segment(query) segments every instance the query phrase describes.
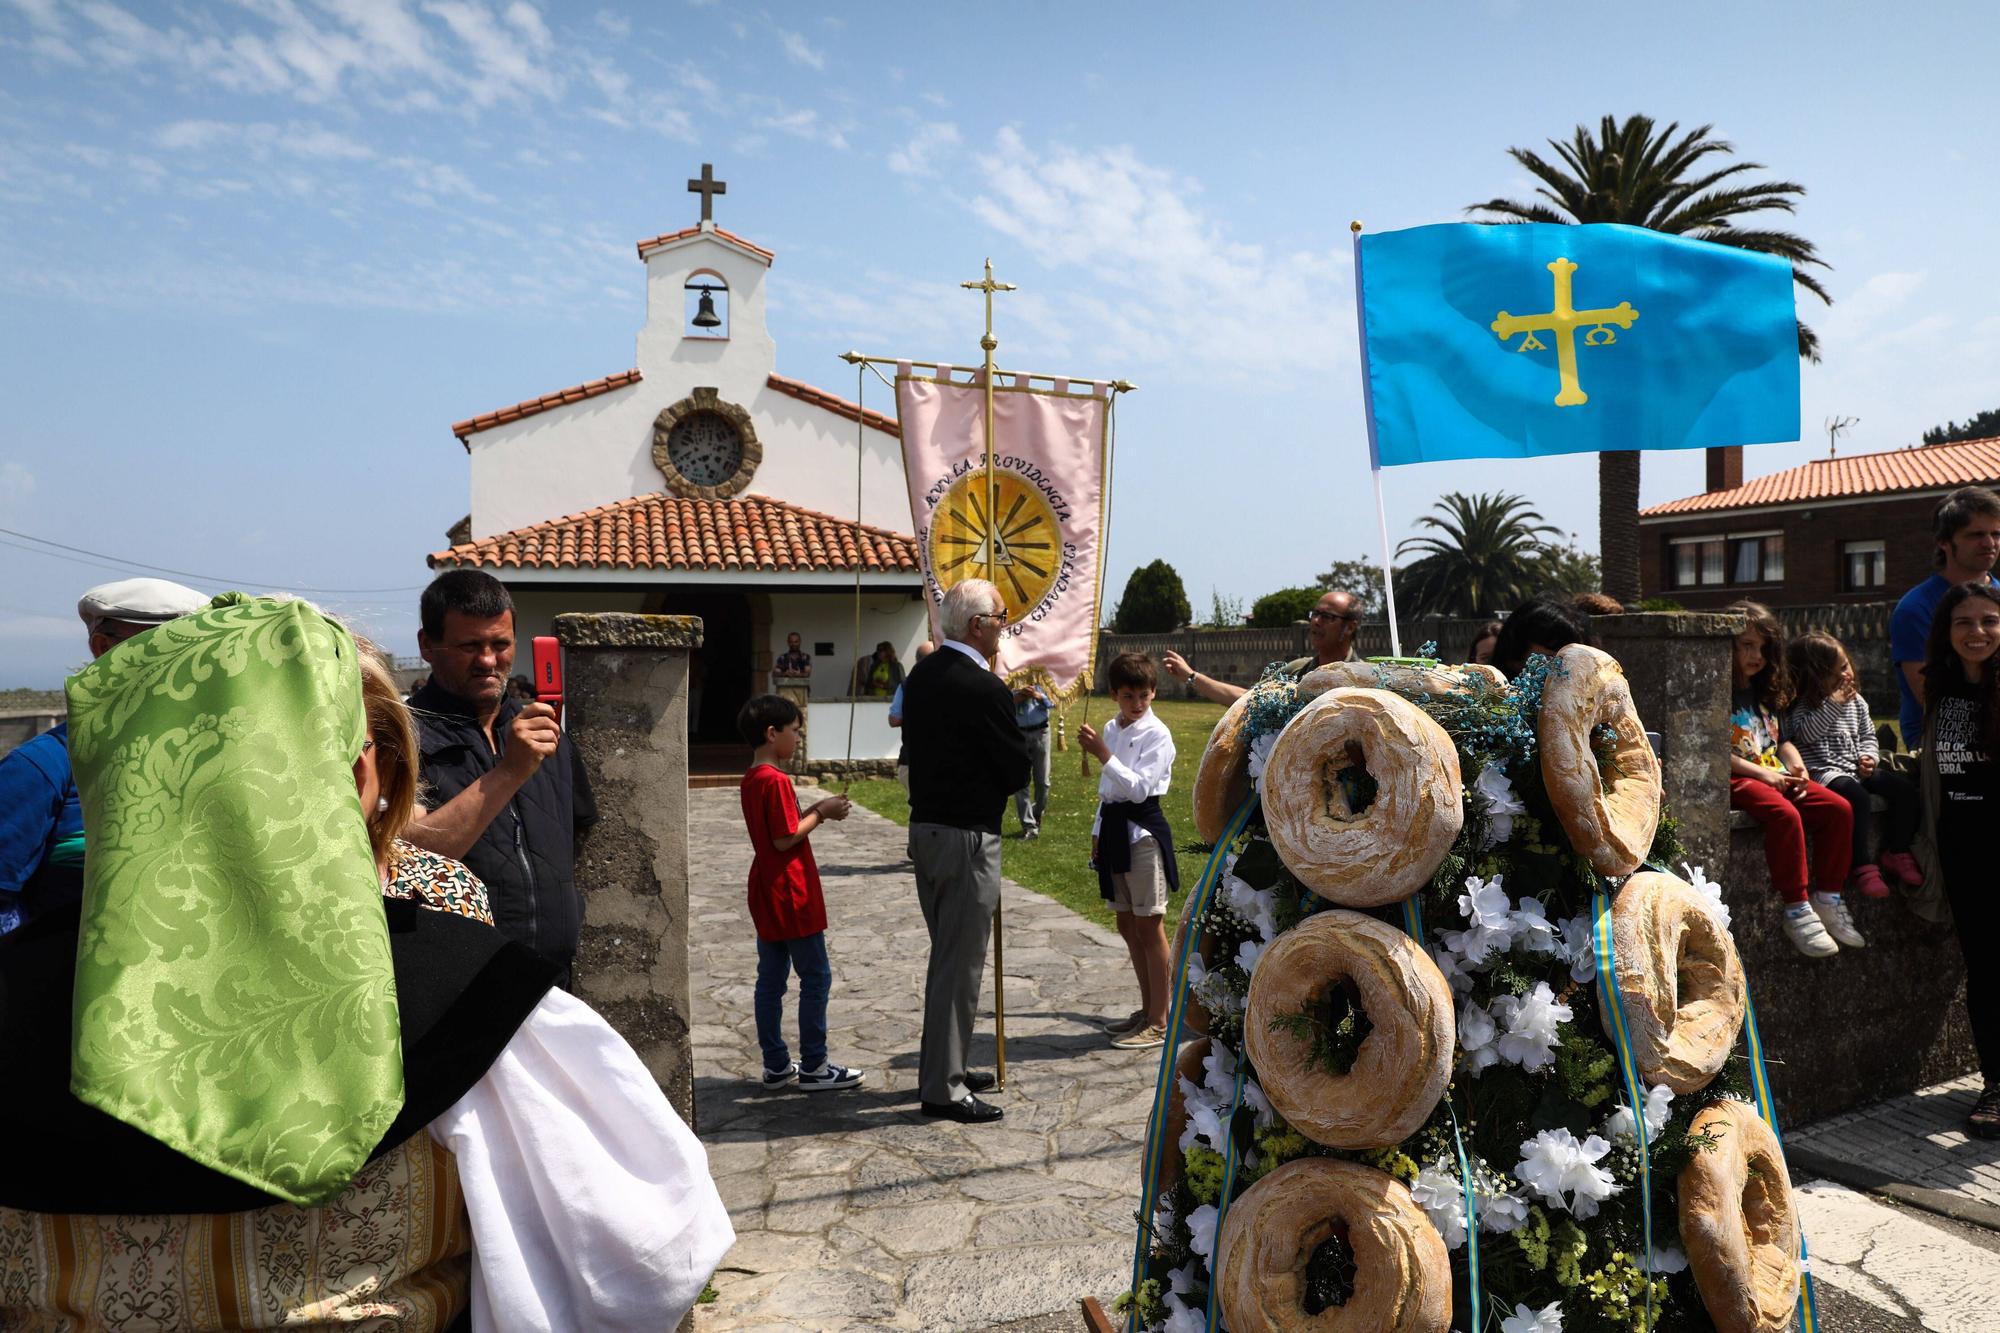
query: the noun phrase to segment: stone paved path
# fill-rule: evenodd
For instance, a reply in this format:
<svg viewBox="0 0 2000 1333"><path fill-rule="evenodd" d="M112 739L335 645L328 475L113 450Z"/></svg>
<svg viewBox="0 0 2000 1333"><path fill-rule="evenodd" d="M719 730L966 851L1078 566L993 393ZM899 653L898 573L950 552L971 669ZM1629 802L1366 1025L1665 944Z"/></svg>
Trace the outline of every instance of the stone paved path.
<svg viewBox="0 0 2000 1333"><path fill-rule="evenodd" d="M1829 1174L1838 1173L1838 1164L1886 1178L1885 1183L1899 1183L2000 1212L2000 1141L1971 1139L1962 1127L1982 1084L1977 1075L1972 1075L1821 1121L1786 1135L1787 1149L1830 1158ZM1878 1184L1871 1179L1851 1183Z"/></svg>
<svg viewBox="0 0 2000 1333"><path fill-rule="evenodd" d="M1106 1298L1128 1282L1140 1145L1159 1053L1109 1049L1098 1022L1131 1008L1136 986L1119 937L1008 881L1004 888L1008 1088L993 1098L1007 1113L995 1126L965 1127L919 1116L915 1084L927 942L899 826L862 809L812 835L826 890L835 978L829 1016L831 1059L871 1071L865 1087L842 1093L765 1093L754 1079L761 1066L751 1008L756 949L743 898L750 856L736 791L691 791L692 976L698 1129L740 1238L715 1278L720 1300L697 1311L697 1330L968 1329L1075 1307L1084 1294ZM974 1065L992 1068L991 1012L983 1012L975 1030ZM796 1042L795 1010L787 997L787 1041Z"/></svg>

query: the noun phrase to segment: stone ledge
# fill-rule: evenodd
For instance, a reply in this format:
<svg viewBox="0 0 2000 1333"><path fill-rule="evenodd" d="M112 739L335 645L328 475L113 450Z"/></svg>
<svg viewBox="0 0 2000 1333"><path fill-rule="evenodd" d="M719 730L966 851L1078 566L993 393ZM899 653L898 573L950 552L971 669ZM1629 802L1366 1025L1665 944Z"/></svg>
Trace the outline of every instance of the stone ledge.
<svg viewBox="0 0 2000 1333"><path fill-rule="evenodd" d="M871 778L894 778L896 765L893 759L838 759L814 760L808 759L793 770L799 775L816 779L828 778L840 781Z"/></svg>
<svg viewBox="0 0 2000 1333"><path fill-rule="evenodd" d="M1669 638L1733 638L1742 628L1742 616L1718 612L1630 612L1618 615L1590 617L1592 637L1598 639Z"/></svg>
<svg viewBox="0 0 2000 1333"><path fill-rule="evenodd" d="M565 613L554 617L554 633L565 648L640 648L697 650L703 646L703 622L699 617L624 613Z"/></svg>

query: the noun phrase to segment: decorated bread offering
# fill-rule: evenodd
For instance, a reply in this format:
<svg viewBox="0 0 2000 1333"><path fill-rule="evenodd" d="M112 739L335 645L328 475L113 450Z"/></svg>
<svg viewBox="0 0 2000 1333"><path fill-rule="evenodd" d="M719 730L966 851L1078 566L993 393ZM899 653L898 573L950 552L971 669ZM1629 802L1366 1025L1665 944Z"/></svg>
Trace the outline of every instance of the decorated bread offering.
<svg viewBox="0 0 2000 1333"><path fill-rule="evenodd" d="M1211 845L1219 839L1229 819L1250 792L1248 741L1242 734L1250 698L1248 694L1231 704L1214 727L1200 761L1194 787L1193 818L1201 842Z"/></svg>
<svg viewBox="0 0 2000 1333"><path fill-rule="evenodd" d="M1218 845L1189 898L1174 946L1180 1009L1206 1036L1161 1062L1174 1084L1147 1136L1162 1161L1146 1171L1127 1312L1146 1333L1508 1328L1509 1333L1681 1333L1783 1329L1802 1296L1798 1230L1788 1178L1749 1048L1745 980L1720 888L1690 861L1660 807L1659 772L1617 662L1592 649L1537 656L1504 685L1490 671L1409 661L1346 663L1293 677L1276 667L1229 712L1206 756L1243 785L1212 787Z"/></svg>

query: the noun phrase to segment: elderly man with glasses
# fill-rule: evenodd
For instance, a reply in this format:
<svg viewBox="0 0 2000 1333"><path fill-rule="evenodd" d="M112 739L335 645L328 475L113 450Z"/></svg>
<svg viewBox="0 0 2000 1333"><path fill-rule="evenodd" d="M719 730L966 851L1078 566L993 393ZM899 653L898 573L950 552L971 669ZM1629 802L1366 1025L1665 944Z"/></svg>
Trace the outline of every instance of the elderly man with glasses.
<svg viewBox="0 0 2000 1333"><path fill-rule="evenodd" d="M1297 675L1314 668L1346 660L1351 654L1362 613L1355 595L1343 590L1327 592L1309 613L1311 657L1303 657L1285 665L1289 673ZM1245 688L1203 675L1177 653L1169 651L1162 656L1161 664L1168 674L1189 687L1193 694L1219 704L1230 704L1247 692Z"/></svg>

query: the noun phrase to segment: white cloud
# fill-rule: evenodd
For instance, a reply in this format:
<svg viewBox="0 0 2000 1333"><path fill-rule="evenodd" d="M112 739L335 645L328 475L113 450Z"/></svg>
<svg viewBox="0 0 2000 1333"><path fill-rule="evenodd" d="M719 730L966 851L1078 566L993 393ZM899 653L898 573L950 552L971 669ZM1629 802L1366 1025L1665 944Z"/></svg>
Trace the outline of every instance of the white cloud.
<svg viewBox="0 0 2000 1333"><path fill-rule="evenodd" d="M845 150L849 145L841 128L823 122L817 111L810 109L798 109L760 118L756 123L759 127L779 131L805 140L823 143L837 149Z"/></svg>
<svg viewBox="0 0 2000 1333"><path fill-rule="evenodd" d="M930 175L935 168L937 159L950 153L960 143L960 135L955 125L948 121L923 125L906 143L889 154L885 162L891 171L907 175Z"/></svg>
<svg viewBox="0 0 2000 1333"><path fill-rule="evenodd" d="M34 475L26 465L15 461L0 462L0 513L9 513L29 499L35 493L36 483Z"/></svg>
<svg viewBox="0 0 2000 1333"><path fill-rule="evenodd" d="M629 19L610 10L600 10L594 15L594 20L598 26L613 37L622 38L629 36L632 27Z"/></svg>
<svg viewBox="0 0 2000 1333"><path fill-rule="evenodd" d="M553 47L553 40L537 12L518 0L508 8L503 21L482 5L468 0L433 0L423 8L440 19L467 50L478 69L479 78L470 81L466 90L476 105L484 107L500 101L530 95L553 99L561 94L564 80L542 60Z"/></svg>
<svg viewBox="0 0 2000 1333"><path fill-rule="evenodd" d="M817 70L823 70L825 66L825 55L810 46L800 33L781 29L778 35L782 47L788 57L796 63Z"/></svg>

